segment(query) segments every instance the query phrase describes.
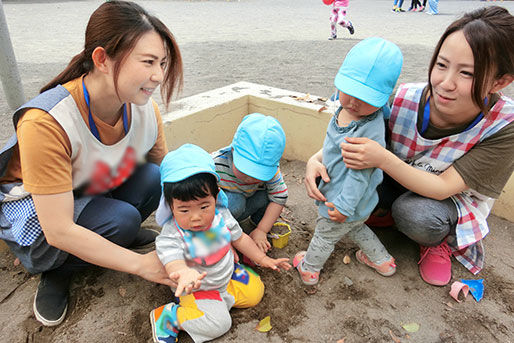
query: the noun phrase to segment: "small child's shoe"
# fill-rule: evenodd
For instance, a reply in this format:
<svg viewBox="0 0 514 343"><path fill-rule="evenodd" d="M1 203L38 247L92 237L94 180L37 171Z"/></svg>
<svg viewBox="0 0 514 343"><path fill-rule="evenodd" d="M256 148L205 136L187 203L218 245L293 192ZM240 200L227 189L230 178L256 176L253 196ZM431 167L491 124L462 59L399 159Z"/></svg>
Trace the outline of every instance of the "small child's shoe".
<svg viewBox="0 0 514 343"><path fill-rule="evenodd" d="M358 261L374 269L380 274L384 276L389 276L393 275L396 271L396 264L393 262L395 261L393 257L379 265L375 264L374 262L370 261L366 254L361 250L356 251L356 257Z"/></svg>
<svg viewBox="0 0 514 343"><path fill-rule="evenodd" d="M337 39L337 35L332 35L328 37L328 40L333 40Z"/></svg>
<svg viewBox="0 0 514 343"><path fill-rule="evenodd" d="M150 316L152 331L153 341L156 343L167 343L178 342L178 329L179 325L177 317L177 313L178 305L172 302L157 308L151 311Z"/></svg>
<svg viewBox="0 0 514 343"><path fill-rule="evenodd" d="M299 272L302 282L306 285L316 285L319 281L319 272L313 272L303 271L301 268L301 263L303 260L306 253L306 251L299 251L295 256L293 261L293 265Z"/></svg>
<svg viewBox="0 0 514 343"><path fill-rule="evenodd" d="M355 31L353 26L351 22L349 20L348 24L349 22L349 26L347 28L351 36L352 35L353 35Z"/></svg>

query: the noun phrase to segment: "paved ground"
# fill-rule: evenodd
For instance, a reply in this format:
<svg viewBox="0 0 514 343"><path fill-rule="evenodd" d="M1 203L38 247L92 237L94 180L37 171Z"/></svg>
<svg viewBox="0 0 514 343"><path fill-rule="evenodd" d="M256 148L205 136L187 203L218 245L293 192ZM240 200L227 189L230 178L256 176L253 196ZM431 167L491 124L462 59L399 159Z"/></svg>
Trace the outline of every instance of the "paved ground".
<svg viewBox="0 0 514 343"><path fill-rule="evenodd" d="M391 0L351 0L349 15L357 31L352 37L342 28L337 41L329 41L329 9L318 0L163 1L138 1L146 8L161 18L175 35L182 51L185 69L184 97L243 80L323 96L332 93L332 80L346 52L358 41L369 36L378 35L397 43L404 53L404 67L399 82L425 81L428 63L434 46L446 26L463 12L479 7L500 4L514 13L514 2L440 1L440 15L430 16L423 13L391 13ZM109 272L88 274L75 285L76 296L72 298L73 310L65 327L54 330L41 328L30 316L30 297L36 288L37 278L31 278L19 268L1 264L0 277L5 280L0 296L0 322L3 328L1 342L78 342L89 337L94 343L104 335L113 341L137 342L145 340L149 336L137 334L139 329L147 333L146 316L150 307L165 300L168 293L153 294L156 287L138 281L134 277L124 276L121 282L127 282L127 294L135 294L134 301L147 303L126 323L120 324L121 330L102 333L101 326L113 328L117 320L124 320L129 300L115 302L113 297L118 296L119 274ZM102 1L50 1L10 0L3 3L26 97L34 97L41 86L62 70L71 57L80 51L85 27L90 14ZM493 235L497 235L488 258L498 264L496 272L491 267L486 274L496 287L490 307L474 308L470 302L465 306L470 311L457 313L488 328L481 341L514 341L512 316L507 322L489 329L496 319L503 320L514 309L513 278L508 276L506 285L497 274L512 273L512 255L502 251L512 245L514 224L492 217L490 222ZM452 331L468 330L464 322L445 326L452 316L451 312L439 317L431 315L431 308L441 308L441 303L422 302L421 308L407 308L401 301L390 306L373 308L378 291L359 293L364 300L364 306L372 308L373 324L359 322L359 298L347 298L355 301L353 317L347 315L337 302L325 302L322 308L336 312L355 333L345 333L356 341L390 341L390 334L366 336L372 325L384 325L380 312L391 317L402 311L411 314L427 311L428 323L435 329L415 338L418 342L433 342L437 340L448 342L475 341L463 331L452 336ZM290 323L295 329L279 336L272 333L265 338L269 341L334 341L344 335L335 329L339 324L335 321L313 325L313 319L324 320L325 312L307 312L308 322L300 325L297 317ZM243 313L235 314L236 327L224 341L235 341L243 339L259 340L263 337L244 334L255 324L245 320ZM5 98L0 90L0 144L12 133L10 114ZM414 296L422 297L425 292L442 297L445 292L419 284L415 286L401 285L412 281L412 276L398 280L397 286L408 291L417 290ZM402 334L399 324L392 319L389 326L397 336ZM316 339L305 338L319 329L321 335ZM98 304L113 306L114 315ZM3 263L12 263L12 258L6 255L2 258ZM514 96L514 86L506 90L507 95ZM105 323L100 323L96 317L100 312ZM12 317L12 312L21 307L20 313ZM408 254L415 255L415 249L411 246ZM281 278L281 283L292 280ZM274 306L267 301L264 306ZM403 4L406 10L410 2Z"/></svg>

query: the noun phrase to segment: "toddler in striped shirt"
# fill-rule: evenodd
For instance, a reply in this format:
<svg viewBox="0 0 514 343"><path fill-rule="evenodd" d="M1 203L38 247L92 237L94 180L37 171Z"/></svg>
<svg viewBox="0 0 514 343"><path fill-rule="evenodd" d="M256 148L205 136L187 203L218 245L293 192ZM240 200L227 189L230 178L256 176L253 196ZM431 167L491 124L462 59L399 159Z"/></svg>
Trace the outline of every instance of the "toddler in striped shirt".
<svg viewBox="0 0 514 343"><path fill-rule="evenodd" d="M271 247L267 235L278 218L287 200L287 187L280 172L279 163L285 147L285 134L279 122L275 118L258 113L254 113L244 117L235 134L231 145L212 153L215 162L216 172L220 175L221 179L219 184L228 197L228 208L237 221L241 221L249 217L256 227L248 234L263 252L267 252Z"/></svg>

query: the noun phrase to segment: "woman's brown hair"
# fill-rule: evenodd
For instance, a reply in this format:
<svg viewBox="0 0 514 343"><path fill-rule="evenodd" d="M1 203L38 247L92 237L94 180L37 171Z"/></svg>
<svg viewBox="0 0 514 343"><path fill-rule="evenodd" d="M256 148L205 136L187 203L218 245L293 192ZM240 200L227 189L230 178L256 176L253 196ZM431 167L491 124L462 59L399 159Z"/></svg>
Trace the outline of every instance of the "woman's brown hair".
<svg viewBox="0 0 514 343"><path fill-rule="evenodd" d="M451 34L457 31L462 31L472 51L474 59L474 73L472 91L472 98L474 103L479 106L483 113L486 113L486 105L483 98L485 89L492 78L497 79L505 75L514 75L514 17L504 8L497 6L489 6L465 14L459 19L450 24L441 37L436 47L429 66L428 76L430 91L432 92L430 75L434 67L442 45L446 38Z"/></svg>
<svg viewBox="0 0 514 343"><path fill-rule="evenodd" d="M164 77L161 87L161 94L167 107L174 91L182 88L183 74L181 54L172 33L160 20L149 14L140 6L132 2L124 1L110 1L104 3L95 10L90 18L86 29L84 50L73 58L65 69L51 81L40 90L42 92L65 83L93 70L92 52L98 47L103 47L109 57L115 60L114 73L114 84L117 85L121 62L132 50L141 36L150 31L155 31L163 40L167 49L167 65L164 72Z"/></svg>

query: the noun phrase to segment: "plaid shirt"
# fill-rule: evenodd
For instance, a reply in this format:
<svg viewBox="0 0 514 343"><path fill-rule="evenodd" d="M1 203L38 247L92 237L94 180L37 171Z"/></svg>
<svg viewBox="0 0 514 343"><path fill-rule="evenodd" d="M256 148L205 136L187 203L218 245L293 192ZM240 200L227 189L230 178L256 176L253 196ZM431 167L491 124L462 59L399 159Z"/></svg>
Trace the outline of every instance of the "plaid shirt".
<svg viewBox="0 0 514 343"><path fill-rule="evenodd" d="M514 102L510 99L502 96L491 109L488 114L473 127L460 133L434 140L424 138L418 132L416 127L419 103L426 84L404 84L399 87L393 103L389 125L391 136L391 149L394 154L415 168L439 175L477 144L500 130L510 123L514 121ZM456 227L456 235L448 237L447 241L451 248L456 259L475 275L483 268L484 258L484 250L481 240L488 234L489 230L486 219L495 200L470 189L451 197L457 208L459 217Z"/></svg>

